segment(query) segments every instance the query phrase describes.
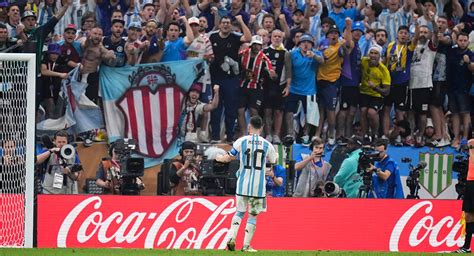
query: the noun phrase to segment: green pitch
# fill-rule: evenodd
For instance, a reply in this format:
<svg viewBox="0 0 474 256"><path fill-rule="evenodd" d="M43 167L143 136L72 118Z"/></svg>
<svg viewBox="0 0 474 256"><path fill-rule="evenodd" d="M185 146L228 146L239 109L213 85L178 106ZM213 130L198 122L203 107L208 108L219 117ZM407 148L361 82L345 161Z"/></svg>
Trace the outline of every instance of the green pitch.
<svg viewBox="0 0 474 256"><path fill-rule="evenodd" d="M368 256L391 255L430 255L430 254L414 253L393 253L371 252L339 252L317 251L260 251L256 253L244 253L239 251L233 252L217 250L161 250L131 249L0 249L0 256L42 256L47 255L70 256L122 256L148 256L161 255L178 256L182 255L207 256L250 255L288 256L334 256L338 255L345 256ZM432 255L443 255L441 254L431 254Z"/></svg>

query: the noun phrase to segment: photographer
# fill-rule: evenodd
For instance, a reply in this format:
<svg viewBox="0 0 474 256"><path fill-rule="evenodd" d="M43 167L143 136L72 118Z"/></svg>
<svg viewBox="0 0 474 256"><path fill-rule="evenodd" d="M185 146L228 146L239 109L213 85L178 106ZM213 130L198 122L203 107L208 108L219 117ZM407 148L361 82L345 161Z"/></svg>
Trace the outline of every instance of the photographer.
<svg viewBox="0 0 474 256"><path fill-rule="evenodd" d="M372 179L373 188L377 198L403 198L403 189L401 185L400 176L397 163L387 154L387 150L388 140L384 139L377 139L374 144L375 149L379 154L377 161L375 164L375 166L371 164L370 170L373 174Z"/></svg>
<svg viewBox="0 0 474 256"><path fill-rule="evenodd" d="M109 150L109 157L104 157L98 167L96 174L96 184L100 187L104 189L104 194L120 194L120 165L119 161L118 156L115 150L115 144L111 143Z"/></svg>
<svg viewBox="0 0 474 256"><path fill-rule="evenodd" d="M324 142L321 138L316 138L312 140L310 146L311 154L301 161L295 164L295 170L298 171L302 170L297 184L294 192L292 197L321 197L323 193L315 193L315 191L321 191L327 179L327 177L331 169L331 164L330 164L322 159L323 154L324 150Z"/></svg>
<svg viewBox="0 0 474 256"><path fill-rule="evenodd" d="M40 164L47 162L46 170L42 184L43 190L43 194L78 194L77 181L81 175L82 168L79 164L79 160L75 151L69 152L72 154L66 154L63 148L68 145L68 133L65 131L59 131L54 135L54 139L53 141L54 147L50 148L46 151L37 156L37 160L36 164Z"/></svg>
<svg viewBox="0 0 474 256"><path fill-rule="evenodd" d="M286 177L286 170L283 166L279 165L275 165L271 167L266 167L265 177L266 179L266 186L267 196L271 195L273 197L284 197L285 195Z"/></svg>
<svg viewBox="0 0 474 256"><path fill-rule="evenodd" d="M181 159L172 163L170 170L170 180L172 188L170 193L173 195L196 195L200 193L198 185L199 170L195 159L196 145L195 143L189 141L185 141L181 146L180 153Z"/></svg>
<svg viewBox="0 0 474 256"><path fill-rule="evenodd" d="M462 210L465 215L465 224L466 222L465 230L466 232L464 245L453 253L471 253L471 242L472 236L474 232L474 139L470 139L468 142L469 152L469 161L468 166L467 181L464 195L463 199Z"/></svg>
<svg viewBox="0 0 474 256"><path fill-rule="evenodd" d="M354 136L348 140L347 149L348 157L342 162L341 167L337 174L334 178L334 182L340 187L344 189L348 198L358 198L359 189L362 184L362 179L358 171L359 161L363 139L358 136Z"/></svg>

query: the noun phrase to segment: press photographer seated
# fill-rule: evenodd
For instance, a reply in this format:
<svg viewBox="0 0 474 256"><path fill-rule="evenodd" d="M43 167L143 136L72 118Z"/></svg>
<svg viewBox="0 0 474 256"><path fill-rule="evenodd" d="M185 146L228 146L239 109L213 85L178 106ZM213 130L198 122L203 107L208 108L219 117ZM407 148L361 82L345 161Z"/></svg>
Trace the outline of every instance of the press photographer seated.
<svg viewBox="0 0 474 256"><path fill-rule="evenodd" d="M54 136L53 141L49 141L45 147L49 149L38 155L37 158L36 164L40 164L47 162L46 170L44 175L44 179L42 183L42 194L78 194L77 182L82 172L82 168L79 159L73 146L67 144L69 135L66 131L58 131Z"/></svg>
<svg viewBox="0 0 474 256"><path fill-rule="evenodd" d="M196 148L196 144L192 142L186 141L182 145L180 151L180 159L175 161L171 163L170 172L171 195L196 195L200 194L199 187L199 166L195 158Z"/></svg>
<svg viewBox="0 0 474 256"><path fill-rule="evenodd" d="M116 153L114 149L114 144L112 143L109 148L109 157L104 157L98 167L96 174L96 184L100 187L104 189L104 194L119 194L120 190L120 186L119 182L120 176L120 165L119 160Z"/></svg>
<svg viewBox="0 0 474 256"><path fill-rule="evenodd" d="M125 153L127 145L124 141L116 141L110 145L109 150L109 156L103 158L97 170L96 175L96 184L104 189L104 194L119 194L136 195L140 193L140 190L144 190L145 186L141 178L136 175L130 175L129 173L127 180L125 180L121 173L121 157L127 158L128 153ZM123 164L127 164L126 163L125 159Z"/></svg>

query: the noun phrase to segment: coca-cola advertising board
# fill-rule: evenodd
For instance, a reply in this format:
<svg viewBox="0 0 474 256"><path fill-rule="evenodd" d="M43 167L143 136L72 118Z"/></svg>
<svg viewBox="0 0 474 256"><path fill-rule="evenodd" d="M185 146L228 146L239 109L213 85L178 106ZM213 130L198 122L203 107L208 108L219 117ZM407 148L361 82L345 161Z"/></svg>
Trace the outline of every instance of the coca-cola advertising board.
<svg viewBox="0 0 474 256"><path fill-rule="evenodd" d="M303 198L268 198L268 211L258 216L257 227L252 243L253 247L262 250L329 250L412 251L429 252L450 251L456 249L463 244L460 221L461 213L461 201L451 200L393 200L371 199L325 199ZM113 248L167 248L224 249L231 221L235 211L235 197L183 197L161 196L150 197L144 196L65 196L38 195L38 247L45 248L60 247ZM244 218L237 240L239 248L243 239L245 222Z"/></svg>

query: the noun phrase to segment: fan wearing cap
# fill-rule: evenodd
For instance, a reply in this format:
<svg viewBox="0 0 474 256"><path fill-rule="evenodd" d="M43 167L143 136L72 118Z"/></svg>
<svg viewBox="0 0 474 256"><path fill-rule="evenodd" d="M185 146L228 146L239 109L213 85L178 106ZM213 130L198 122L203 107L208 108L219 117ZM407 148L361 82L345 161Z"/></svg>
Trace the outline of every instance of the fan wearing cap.
<svg viewBox="0 0 474 256"><path fill-rule="evenodd" d="M127 62L127 57L125 53L125 48L126 40L122 36L124 29L125 22L120 19L113 19L112 22L111 32L110 36L104 37L102 41L103 46L108 50L112 50L114 52L116 59L110 62L104 62L105 65L116 67L124 67Z"/></svg>
<svg viewBox="0 0 474 256"><path fill-rule="evenodd" d="M334 178L334 182L344 189L348 198L358 198L359 189L362 184L362 178L358 172L359 164L360 153L362 152L361 148L363 143L363 138L356 136L354 136L348 139L347 148L346 146L348 157L343 161L339 170Z"/></svg>
<svg viewBox="0 0 474 256"><path fill-rule="evenodd" d="M140 63L143 52L145 52L149 46L149 41L145 41L143 42L139 40L142 32L142 28L141 23L137 21L132 21L128 26L128 30L127 37L125 45L125 51L127 60L127 64L131 65L135 65Z"/></svg>
<svg viewBox="0 0 474 256"><path fill-rule="evenodd" d="M308 30L310 19L307 19L304 14L304 11L300 9L297 9L293 11L292 21L293 19L293 25L289 31L289 37L287 38L294 38L295 35L298 31L303 30ZM285 47L288 49L292 49L295 45L295 43L291 40L287 40L286 43Z"/></svg>
<svg viewBox="0 0 474 256"><path fill-rule="evenodd" d="M207 60L210 62L213 57L213 51L212 46L209 39L206 35L202 33L200 25L200 20L195 17L191 17L188 21L194 35L194 39L187 49L187 59L198 58Z"/></svg>
<svg viewBox="0 0 474 256"><path fill-rule="evenodd" d="M42 61L41 68L42 90L42 97L44 100L43 104L46 114L46 118L54 118L54 109L58 98L61 85L61 80L67 78L68 74L65 69L66 63L61 55L61 47L57 44L53 43L48 45L48 50L45 54Z"/></svg>
<svg viewBox="0 0 474 256"><path fill-rule="evenodd" d="M350 54L354 46L354 42L352 39L352 21L349 17L345 19L344 39L340 40L339 38L340 34L338 29L334 26L330 27L326 36L328 40L329 44L327 47L320 47L325 61L318 69L317 79L318 97L318 102L320 118L318 127L316 131L316 136L321 137L326 116L328 127L327 131L328 135L328 146L333 147L335 144L336 107L338 100L338 83L341 73L343 60L344 56Z"/></svg>
<svg viewBox="0 0 474 256"><path fill-rule="evenodd" d="M361 122L363 133L366 135L371 135L372 138L377 137L379 129L379 112L383 105L383 97L389 94L391 80L389 72L386 66L380 61L382 50L381 46L375 45L369 49L369 57L363 57L361 61L362 77L360 88L360 98ZM369 133L368 126L370 126L370 134Z"/></svg>
<svg viewBox="0 0 474 256"><path fill-rule="evenodd" d="M240 64L242 72L242 77L240 81L238 112L238 123L240 128L240 132L244 133L246 129L245 112L247 108L252 116L258 115L263 101L263 88L262 86L265 79L273 79L277 78L277 74L274 71L271 62L262 50L262 39L259 35L254 35L250 43L250 48L244 50L239 53L240 57Z"/></svg>
<svg viewBox="0 0 474 256"><path fill-rule="evenodd" d="M336 128L336 138L343 136L348 137L352 136L352 126L359 102L359 86L361 78L361 74L360 61L362 54L359 44L359 40L363 37L364 31L364 24L360 21L352 23L352 31L351 33L354 46L350 54L346 54L344 58L340 80L340 109L337 115Z"/></svg>
<svg viewBox="0 0 474 256"><path fill-rule="evenodd" d="M285 64L286 86L282 93L285 98L286 96L285 108L286 112L285 119L287 129L287 134L294 136L293 119L293 114L297 112L299 103L301 101L305 114L307 114L307 97L310 97L316 94L315 77L320 64L324 62L321 52L314 49L314 42L312 36L308 34L305 34L299 38L298 47L285 54ZM304 129L303 144L310 145L309 132L311 127L307 121Z"/></svg>
<svg viewBox="0 0 474 256"><path fill-rule="evenodd" d="M181 125L181 131L186 140L198 142L198 138L202 140L202 136L199 133L198 121L201 116L202 119L202 115L216 109L219 103L219 85L214 85L213 89L214 95L212 100L208 103L204 103L199 100L202 91L203 85L200 83L194 83L189 90L188 94L184 101L183 111L185 115L184 119ZM205 130L201 129L201 131L206 132Z"/></svg>
<svg viewBox="0 0 474 256"><path fill-rule="evenodd" d="M66 72L68 72L75 68L81 61L81 45L79 41L74 40L76 36L77 30L76 26L73 24L68 24L64 30L63 37L63 41L59 43L61 46L61 54L67 64Z"/></svg>

